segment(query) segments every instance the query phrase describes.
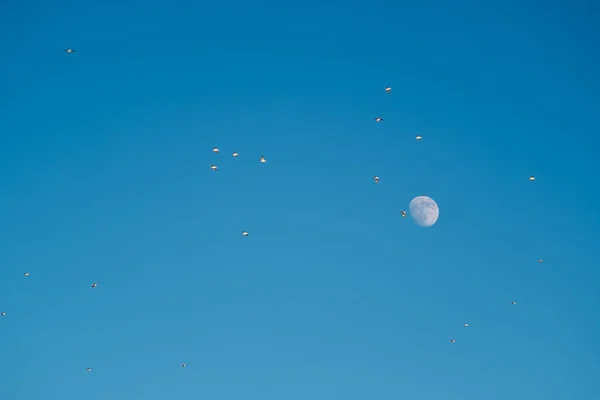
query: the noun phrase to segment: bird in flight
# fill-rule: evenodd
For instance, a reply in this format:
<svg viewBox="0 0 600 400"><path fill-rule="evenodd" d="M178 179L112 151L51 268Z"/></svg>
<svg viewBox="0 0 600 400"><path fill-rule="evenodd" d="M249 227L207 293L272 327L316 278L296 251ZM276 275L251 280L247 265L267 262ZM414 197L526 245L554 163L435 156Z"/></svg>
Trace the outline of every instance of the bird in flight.
<svg viewBox="0 0 600 400"><path fill-rule="evenodd" d="M382 122L383 120L384 119L380 117L376 117L373 119L377 122Z"/></svg>
<svg viewBox="0 0 600 400"><path fill-rule="evenodd" d="M242 231L242 235L244 236L248 236L248 232L246 231Z"/></svg>
<svg viewBox="0 0 600 400"><path fill-rule="evenodd" d="M451 343L455 343L457 341L453 339L450 340Z"/></svg>
<svg viewBox="0 0 600 400"><path fill-rule="evenodd" d="M534 176L530 176L529 180L532 182L535 181L535 177Z"/></svg>
<svg viewBox="0 0 600 400"><path fill-rule="evenodd" d="M406 217L406 213L403 209L401 212L402 217Z"/></svg>
<svg viewBox="0 0 600 400"><path fill-rule="evenodd" d="M213 165L211 165L211 169L215 171L219 170L218 169L217 166Z"/></svg>
<svg viewBox="0 0 600 400"><path fill-rule="evenodd" d="M26 275L26 277L30 275L30 273L29 272L25 272L24 275L25 277Z"/></svg>
<svg viewBox="0 0 600 400"><path fill-rule="evenodd" d="M266 159L265 159L264 155L261 155L260 160L261 163L266 163Z"/></svg>
<svg viewBox="0 0 600 400"><path fill-rule="evenodd" d="M379 183L379 178L378 176L374 176L373 179L375 183Z"/></svg>
<svg viewBox="0 0 600 400"><path fill-rule="evenodd" d="M391 87L386 87L385 90L388 94L391 94L391 89L392 91Z"/></svg>
<svg viewBox="0 0 600 400"><path fill-rule="evenodd" d="M234 158L237 158L239 154L237 152L233 152L233 154L232 154Z"/></svg>
<svg viewBox="0 0 600 400"><path fill-rule="evenodd" d="M219 149L216 147L214 147L213 150L214 153L217 154L219 153Z"/></svg>
<svg viewBox="0 0 600 400"><path fill-rule="evenodd" d="M68 53L72 53L77 52L73 49L65 49L64 51Z"/></svg>
<svg viewBox="0 0 600 400"><path fill-rule="evenodd" d="M96 288L97 286L96 282L95 284L94 282L91 286L92 288Z"/></svg>
<svg viewBox="0 0 600 400"><path fill-rule="evenodd" d="M416 135L416 140L421 140L422 138L422 136L418 135Z"/></svg>

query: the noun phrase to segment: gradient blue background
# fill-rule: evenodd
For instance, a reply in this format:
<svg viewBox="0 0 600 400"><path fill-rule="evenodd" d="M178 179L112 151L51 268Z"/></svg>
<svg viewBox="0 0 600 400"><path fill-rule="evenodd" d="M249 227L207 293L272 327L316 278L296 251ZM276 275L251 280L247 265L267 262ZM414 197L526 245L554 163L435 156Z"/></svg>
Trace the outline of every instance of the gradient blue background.
<svg viewBox="0 0 600 400"><path fill-rule="evenodd" d="M597 53L599 5L591 1L506 1L234 2L105 1L96 3L16 1L3 2L0 16L0 309L9 314L0 320L0 396L1 400L260 399L584 400L600 398L600 304L598 179L600 65ZM440 204L438 224L425 230L399 214L416 195L430 195Z"/></svg>

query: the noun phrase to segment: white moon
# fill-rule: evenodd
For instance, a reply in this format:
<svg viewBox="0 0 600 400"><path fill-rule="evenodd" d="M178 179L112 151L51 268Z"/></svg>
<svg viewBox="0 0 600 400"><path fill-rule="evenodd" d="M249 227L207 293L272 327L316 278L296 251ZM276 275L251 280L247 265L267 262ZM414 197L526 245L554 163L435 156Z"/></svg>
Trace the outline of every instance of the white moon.
<svg viewBox="0 0 600 400"><path fill-rule="evenodd" d="M439 216L439 209L437 204L432 198L425 196L418 196L413 199L410 203L409 207L410 213L415 222L419 225L423 227L429 227L435 224Z"/></svg>

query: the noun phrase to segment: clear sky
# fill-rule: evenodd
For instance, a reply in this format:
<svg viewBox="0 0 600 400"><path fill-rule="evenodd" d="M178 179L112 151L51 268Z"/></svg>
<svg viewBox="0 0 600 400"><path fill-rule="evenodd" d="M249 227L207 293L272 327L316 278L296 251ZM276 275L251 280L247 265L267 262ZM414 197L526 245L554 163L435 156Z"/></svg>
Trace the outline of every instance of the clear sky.
<svg viewBox="0 0 600 400"><path fill-rule="evenodd" d="M600 399L600 331L599 212L594 203L600 189L599 133L600 89L597 23L600 6L594 1L401 1L203 2L151 1L53 2L7 0L0 11L0 310L8 314L0 319L0 397L4 400L134 400L194 399L233 400L380 399L447 400ZM440 219L432 228L422 228L400 214L414 196L429 195L440 205Z"/></svg>

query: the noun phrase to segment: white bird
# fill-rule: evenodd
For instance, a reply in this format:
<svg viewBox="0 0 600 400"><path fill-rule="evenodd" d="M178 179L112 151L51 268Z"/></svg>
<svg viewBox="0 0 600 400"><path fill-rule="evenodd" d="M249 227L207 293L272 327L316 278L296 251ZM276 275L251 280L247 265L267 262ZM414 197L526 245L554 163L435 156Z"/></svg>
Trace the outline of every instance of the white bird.
<svg viewBox="0 0 600 400"><path fill-rule="evenodd" d="M88 367L86 370L88 372L92 371L90 370L92 369Z"/></svg>
<svg viewBox="0 0 600 400"><path fill-rule="evenodd" d="M213 165L211 165L211 169L215 171L219 170L218 169L217 166Z"/></svg>
<svg viewBox="0 0 600 400"><path fill-rule="evenodd" d="M539 259L538 262L539 263L543 263L543 259Z"/></svg>
<svg viewBox="0 0 600 400"><path fill-rule="evenodd" d="M232 154L234 158L237 158L239 154L237 152L233 152L233 154Z"/></svg>
<svg viewBox="0 0 600 400"><path fill-rule="evenodd" d="M216 147L214 147L213 150L214 153L218 154L219 153L219 149Z"/></svg>
<svg viewBox="0 0 600 400"><path fill-rule="evenodd" d="M392 91L391 87L386 87L385 90L387 93L391 93L391 89Z"/></svg>
<svg viewBox="0 0 600 400"><path fill-rule="evenodd" d="M2 316L6 316L6 312L2 312L1 315Z"/></svg>
<svg viewBox="0 0 600 400"><path fill-rule="evenodd" d="M529 180L533 182L534 180L535 182L535 177L534 176L530 176Z"/></svg>
<svg viewBox="0 0 600 400"><path fill-rule="evenodd" d="M422 138L422 136L418 135L416 135L416 140L421 140Z"/></svg>
<svg viewBox="0 0 600 400"><path fill-rule="evenodd" d="M379 117L377 117L373 119L377 122L379 122L383 121L383 118Z"/></svg>
<svg viewBox="0 0 600 400"><path fill-rule="evenodd" d="M266 163L266 159L265 159L264 155L261 155L260 160L261 163Z"/></svg>
<svg viewBox="0 0 600 400"><path fill-rule="evenodd" d="M470 325L467 323L465 323L464 326L467 327Z"/></svg>
<svg viewBox="0 0 600 400"><path fill-rule="evenodd" d="M244 236L248 236L248 232L246 231L242 231L242 235Z"/></svg>
<svg viewBox="0 0 600 400"><path fill-rule="evenodd" d="M28 276L31 274L29 272L25 272L24 275L24 276Z"/></svg>
<svg viewBox="0 0 600 400"><path fill-rule="evenodd" d="M375 183L378 183L379 181L379 177L378 176L374 176L373 179Z"/></svg>
<svg viewBox="0 0 600 400"><path fill-rule="evenodd" d="M64 51L68 53L73 53L76 51L73 49L65 49Z"/></svg>
<svg viewBox="0 0 600 400"><path fill-rule="evenodd" d="M455 343L456 341L453 339L450 340L451 343Z"/></svg>
<svg viewBox="0 0 600 400"><path fill-rule="evenodd" d="M95 284L94 282L91 286L92 288L96 288L97 286L96 282Z"/></svg>
<svg viewBox="0 0 600 400"><path fill-rule="evenodd" d="M406 212L403 210L402 209L401 214L403 217L406 217Z"/></svg>
<svg viewBox="0 0 600 400"><path fill-rule="evenodd" d="M183 367L186 367L186 364L185 363L180 365Z"/></svg>
<svg viewBox="0 0 600 400"><path fill-rule="evenodd" d="M511 304L514 305L518 304L517 303L513 301Z"/></svg>

